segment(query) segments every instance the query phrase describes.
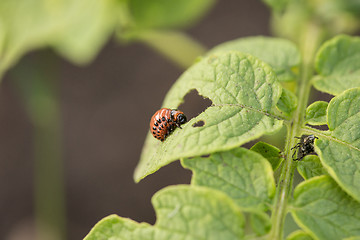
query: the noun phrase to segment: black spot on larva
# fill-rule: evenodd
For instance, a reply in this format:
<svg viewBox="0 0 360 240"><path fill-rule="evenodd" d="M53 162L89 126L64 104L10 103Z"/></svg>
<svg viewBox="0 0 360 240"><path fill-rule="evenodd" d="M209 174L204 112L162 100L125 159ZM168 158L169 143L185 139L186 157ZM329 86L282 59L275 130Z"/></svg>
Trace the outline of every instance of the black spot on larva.
<svg viewBox="0 0 360 240"><path fill-rule="evenodd" d="M156 120L159 122L157 123L161 123L161 119Z"/></svg>
<svg viewBox="0 0 360 240"><path fill-rule="evenodd" d="M153 130L153 134L156 134L155 130L154 132Z"/></svg>
<svg viewBox="0 0 360 240"><path fill-rule="evenodd" d="M167 122L170 122L171 120L172 119L167 119Z"/></svg>
<svg viewBox="0 0 360 240"><path fill-rule="evenodd" d="M167 126L167 122L165 120L164 125Z"/></svg>
<svg viewBox="0 0 360 240"><path fill-rule="evenodd" d="M154 130L158 129L154 126L153 129Z"/></svg>
<svg viewBox="0 0 360 240"><path fill-rule="evenodd" d="M191 126L193 127L201 127L205 125L205 121L201 120L198 121Z"/></svg>
<svg viewBox="0 0 360 240"><path fill-rule="evenodd" d="M162 117L162 121L165 121L166 120L165 117Z"/></svg>
<svg viewBox="0 0 360 240"><path fill-rule="evenodd" d="M158 123L156 122L153 124L156 126L158 126Z"/></svg>
<svg viewBox="0 0 360 240"><path fill-rule="evenodd" d="M157 133L160 133L159 129L158 131L157 129Z"/></svg>

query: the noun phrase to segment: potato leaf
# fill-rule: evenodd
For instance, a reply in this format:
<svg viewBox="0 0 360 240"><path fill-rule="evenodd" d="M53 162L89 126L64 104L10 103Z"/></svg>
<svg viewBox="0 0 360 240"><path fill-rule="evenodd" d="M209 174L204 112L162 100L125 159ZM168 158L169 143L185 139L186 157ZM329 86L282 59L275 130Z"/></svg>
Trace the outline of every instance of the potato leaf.
<svg viewBox="0 0 360 240"><path fill-rule="evenodd" d="M321 101L316 101L307 107L306 112L306 117L305 115L306 121L306 123L313 125L323 125L327 123L326 118L326 112L328 104L327 102Z"/></svg>
<svg viewBox="0 0 360 240"><path fill-rule="evenodd" d="M30 50L47 46L52 46L58 51L73 62L80 63L85 63L90 61L104 44L114 27L115 21L115 16L114 12L115 4L114 0L105 0L101 1L93 0L86 1L82 0L56 0L50 1L34 0L30 1L24 0L20 1L2 0L0 3L0 45L3 39L2 52L0 46L0 75L11 66L23 55Z"/></svg>
<svg viewBox="0 0 360 240"><path fill-rule="evenodd" d="M195 88L201 96L208 98L212 101L213 105L187 123L183 125L181 129L177 129L163 142L158 141L149 133L146 139L141 158L134 175L135 181L138 181L162 167L180 158L199 156L232 149L257 138L264 134L273 133L281 128L283 119L276 114L276 105L281 95L282 89L276 79L276 75L269 66L258 59L249 55L238 52L224 52L206 57L191 67L180 77L167 94L162 107L177 108L183 101L186 94ZM193 124L199 121L205 122L200 128Z"/></svg>
<svg viewBox="0 0 360 240"><path fill-rule="evenodd" d="M296 108L297 106L297 97L290 91L284 88L282 92L282 94L277 104L277 108L281 111L280 112L286 116L290 117Z"/></svg>
<svg viewBox="0 0 360 240"><path fill-rule="evenodd" d="M329 129L329 135L323 136L315 142L315 148L323 165L336 182L350 195L360 202L360 139L360 88L355 88L346 91L330 101L327 111L327 118Z"/></svg>
<svg viewBox="0 0 360 240"><path fill-rule="evenodd" d="M275 183L271 166L266 159L259 154L243 148L237 148L229 151L214 153L207 157L199 157L188 159L182 161L183 166L193 171L192 184L194 185L210 187L224 192L229 196L233 198L236 203L243 209L250 211L262 211L268 209L272 202L271 202L275 192Z"/></svg>
<svg viewBox="0 0 360 240"><path fill-rule="evenodd" d="M138 223L126 218L122 218L115 215L108 216L97 223L84 240L114 239L139 240L166 240L170 239L175 240L185 239L190 240L197 240L201 239L214 240L221 239L234 240L243 239L244 233L244 219L240 210L232 200L224 194L218 191L206 188L182 185L171 186L161 190L153 196L152 202L154 206L157 216L157 220L154 226L144 223Z"/></svg>
<svg viewBox="0 0 360 240"><path fill-rule="evenodd" d="M356 236L360 236L360 203L354 200L348 195L328 176L323 176L319 177L315 177L298 185L294 192L294 199L293 206L291 210L293 216L296 222L304 229L308 232L312 232L318 240L338 239L342 239L346 237Z"/></svg>
<svg viewBox="0 0 360 240"><path fill-rule="evenodd" d="M298 49L295 44L288 40L278 38L259 36L255 37L248 37L234 40L223 43L210 50L210 54L223 51L237 51L250 54L260 59L270 65L273 69L277 75L279 81L290 81L295 80L296 76L295 69L297 69L300 63L300 53Z"/></svg>
<svg viewBox="0 0 360 240"><path fill-rule="evenodd" d="M316 176L326 175L328 173L322 165L318 156L314 155L307 155L309 156L305 156L301 161L299 161L297 165L297 169L300 175L306 180Z"/></svg>
<svg viewBox="0 0 360 240"><path fill-rule="evenodd" d="M280 155L281 155L281 150L276 147L261 141L259 142L258 142L249 149L251 150L261 154L262 156L268 160L271 165L273 170L275 171L279 166L283 160Z"/></svg>
<svg viewBox="0 0 360 240"><path fill-rule="evenodd" d="M314 87L319 90L325 92L335 95L337 95L348 89L356 87L360 87L360 37L352 37L344 35L340 35L324 43L318 52L316 58L316 69L319 75L314 78Z"/></svg>

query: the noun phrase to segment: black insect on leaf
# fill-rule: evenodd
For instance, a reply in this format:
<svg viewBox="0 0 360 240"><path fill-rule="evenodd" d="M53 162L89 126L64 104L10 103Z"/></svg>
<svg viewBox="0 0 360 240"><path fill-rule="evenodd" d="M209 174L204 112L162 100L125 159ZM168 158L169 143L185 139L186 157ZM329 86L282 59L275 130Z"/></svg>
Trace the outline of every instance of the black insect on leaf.
<svg viewBox="0 0 360 240"><path fill-rule="evenodd" d="M291 147L292 151L294 149L293 155L292 156L293 160L298 161L305 157L305 156L314 152L314 140L319 138L313 135L305 135L305 134L300 137L294 137L301 140L292 148ZM294 158L296 153L297 151L297 158Z"/></svg>

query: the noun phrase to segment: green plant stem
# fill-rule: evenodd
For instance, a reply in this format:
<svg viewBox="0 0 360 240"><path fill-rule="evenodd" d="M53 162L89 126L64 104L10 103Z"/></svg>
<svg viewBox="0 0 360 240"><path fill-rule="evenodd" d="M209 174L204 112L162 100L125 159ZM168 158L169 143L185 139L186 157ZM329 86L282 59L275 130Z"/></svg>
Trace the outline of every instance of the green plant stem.
<svg viewBox="0 0 360 240"><path fill-rule="evenodd" d="M275 198L275 204L272 215L272 228L269 234L269 239L276 240L283 238L283 230L284 220L287 213L287 203L291 194L293 177L296 166L296 162L292 158L292 152L291 148L297 143L295 136L298 136L304 123L304 117L309 97L311 86L310 81L313 75L313 62L315 53L322 39L322 34L320 29L315 24L309 24L300 40L301 44L300 47L303 59L300 69L300 78L298 81L297 91L298 101L298 107L294 114L293 122L287 125L288 134L287 134L285 150L286 158L282 168Z"/></svg>
<svg viewBox="0 0 360 240"><path fill-rule="evenodd" d="M20 94L23 99L31 121L33 125L34 139L33 137L34 157L34 184L36 231L37 239L42 240L57 240L66 239L66 217L62 156L62 145L61 122L60 106L57 91L58 91L55 66L57 65L52 57L46 54L27 59L22 60L15 69L11 72ZM46 70L45 68L39 66L46 66Z"/></svg>
<svg viewBox="0 0 360 240"><path fill-rule="evenodd" d="M171 31L147 30L145 31L140 31L136 33L132 33L132 36L128 36L129 38L143 43L147 45L155 50L170 60L180 67L185 69L191 66L194 62L197 57L202 55L206 52L206 48L198 42L186 34L178 31Z"/></svg>

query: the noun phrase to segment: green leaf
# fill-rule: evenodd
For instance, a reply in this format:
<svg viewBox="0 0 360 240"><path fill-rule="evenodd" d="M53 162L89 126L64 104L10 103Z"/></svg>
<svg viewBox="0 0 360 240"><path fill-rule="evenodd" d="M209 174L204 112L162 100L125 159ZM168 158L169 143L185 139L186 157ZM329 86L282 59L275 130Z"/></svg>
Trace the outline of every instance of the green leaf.
<svg viewBox="0 0 360 240"><path fill-rule="evenodd" d="M135 172L134 181L138 181L162 167L180 158L197 156L232 149L257 138L264 134L274 133L280 129L283 121L281 117L275 114L276 104L280 97L282 91L274 73L268 65L249 55L237 52L228 52L224 53L211 55L203 59L194 65L181 76L169 91L162 106L175 109L182 103L186 94L195 88L201 96L211 99L213 105L181 127L177 129L163 142L158 141L149 133L146 139L140 161ZM199 121L203 121L205 125L198 127L193 124Z"/></svg>
<svg viewBox="0 0 360 240"><path fill-rule="evenodd" d="M316 176L327 175L327 172L322 165L318 156L314 155L307 155L309 156L305 156L301 161L299 161L297 165L297 169L300 175L306 180Z"/></svg>
<svg viewBox="0 0 360 240"><path fill-rule="evenodd" d="M271 166L261 155L243 148L236 148L229 151L214 153L207 157L199 157L188 159L182 161L183 166L193 171L192 184L195 185L210 187L224 192L233 199L241 208L249 211L266 210L270 205L275 192L275 183Z"/></svg>
<svg viewBox="0 0 360 240"><path fill-rule="evenodd" d="M214 0L185 0L179 1L157 0L130 0L128 2L129 6L129 10L132 16L133 20L136 25L136 28L167 28L182 27L187 26L202 18L211 8L215 2Z"/></svg>
<svg viewBox="0 0 360 240"><path fill-rule="evenodd" d="M73 5L72 8L62 20L62 24L66 24L65 28L60 31L61 36L57 39L55 39L51 45L55 47L56 51L71 61L77 64L85 64L94 59L104 44L106 43L113 32L117 13L114 0L103 0L99 1L93 0L89 1L78 0L72 1ZM63 21L65 17L67 21Z"/></svg>
<svg viewBox="0 0 360 240"><path fill-rule="evenodd" d="M338 30L343 30L342 32L346 32L348 33L357 30L352 28L346 28L349 26L344 26L343 25L344 29L338 27L345 24L351 25L350 26L355 24L348 20L354 20L352 21L360 20L355 18L355 17L360 15L360 2L356 0L332 0L324 2L320 1L316 3L318 10L322 17L328 21L328 24L333 23L333 27L338 31L335 32L341 32ZM351 16L351 14L354 15L355 16Z"/></svg>
<svg viewBox="0 0 360 240"><path fill-rule="evenodd" d="M113 215L105 218L95 225L95 226L85 238L85 240L114 239L139 240L166 240L170 239L175 240L185 239L190 240L197 240L201 239L214 240L220 239L235 240L242 239L244 234L244 218L236 204L226 195L218 191L206 188L183 185L178 185L165 188L156 193L152 200L157 216L157 220L154 226L143 223L139 224L131 220Z"/></svg>
<svg viewBox="0 0 360 240"><path fill-rule="evenodd" d="M150 225L146 223L138 223L132 220L127 218L123 218L116 215L111 215L104 218L96 224L86 237L83 239L86 240L112 239L121 240L136 240L141 239L148 240L153 239L151 235L153 232Z"/></svg>
<svg viewBox="0 0 360 240"><path fill-rule="evenodd" d="M255 37L250 37L242 38L223 43L210 50L209 54L217 53L223 51L238 51L252 55L256 57L269 64L273 69L277 75L279 81L291 81L296 79L296 75L294 72L298 67L300 63L300 53L298 49L295 44L288 40L283 39L279 38L275 38L260 36Z"/></svg>
<svg viewBox="0 0 360 240"><path fill-rule="evenodd" d="M250 223L253 230L257 236L262 236L266 234L270 231L271 227L271 222L269 217L266 213L262 213L261 212L257 213L251 213L250 216Z"/></svg>
<svg viewBox="0 0 360 240"><path fill-rule="evenodd" d="M319 90L325 92L335 95L337 95L348 89L356 87L360 87L360 38L340 35L324 43L318 52L316 58L316 69L319 74L314 80L314 87Z"/></svg>
<svg viewBox="0 0 360 240"><path fill-rule="evenodd" d="M360 235L360 203L354 200L348 195L328 176L323 176L319 177L315 177L298 185L294 192L294 199L293 206L291 210L293 216L296 222L304 229L308 232L312 232L318 240L341 239L347 237Z"/></svg>
<svg viewBox="0 0 360 240"><path fill-rule="evenodd" d="M316 101L307 107L306 111L306 115L305 117L306 123L313 125L323 125L327 123L326 116L326 112L328 105L328 103L323 101Z"/></svg>
<svg viewBox="0 0 360 240"><path fill-rule="evenodd" d="M303 231L299 230L297 231L296 231L292 233L288 236L287 236L286 240L313 240L313 238L308 234Z"/></svg>
<svg viewBox="0 0 360 240"><path fill-rule="evenodd" d="M258 142L249 149L260 154L265 158L268 160L271 165L273 170L275 171L279 166L283 160L284 159L280 157L281 152L278 148L267 143L263 142L259 141L261 142Z"/></svg>
<svg viewBox="0 0 360 240"><path fill-rule="evenodd" d="M359 201L360 201L360 190L359 186L360 182L360 127L360 88L354 88L346 91L330 101L327 112L327 117L329 129L329 135L319 136L320 139L315 141L315 149L318 154L323 165L336 182L350 195Z"/></svg>
<svg viewBox="0 0 360 240"><path fill-rule="evenodd" d="M283 88L282 94L277 104L277 108L281 111L281 113L286 115L287 116L291 116L294 110L296 109L297 105L297 97L290 91L285 88Z"/></svg>
<svg viewBox="0 0 360 240"><path fill-rule="evenodd" d="M115 4L113 0L105 0L101 1L93 0L88 1L80 0L60 0L46 1L40 0L24 1L2 0L0 3L0 18L1 26L4 27L4 42L3 49L0 56L2 60L0 63L0 74L11 66L23 55L30 50L42 47L52 46L68 58L77 63L84 63L90 61L104 44L113 29L114 21L114 16L113 11Z"/></svg>

